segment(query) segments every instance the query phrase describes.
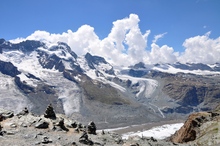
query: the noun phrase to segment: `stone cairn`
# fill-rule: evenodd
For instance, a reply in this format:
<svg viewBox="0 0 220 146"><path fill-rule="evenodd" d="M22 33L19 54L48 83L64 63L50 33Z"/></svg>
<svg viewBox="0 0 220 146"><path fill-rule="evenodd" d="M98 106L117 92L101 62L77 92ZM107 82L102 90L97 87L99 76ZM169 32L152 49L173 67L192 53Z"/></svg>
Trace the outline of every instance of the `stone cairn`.
<svg viewBox="0 0 220 146"><path fill-rule="evenodd" d="M52 104L49 104L45 112L44 117L47 118L56 119L56 115L53 109Z"/></svg>
<svg viewBox="0 0 220 146"><path fill-rule="evenodd" d="M29 113L29 111L26 106L21 112L17 114L18 117L25 116L23 115L28 115Z"/></svg>
<svg viewBox="0 0 220 146"><path fill-rule="evenodd" d="M53 130L57 130L57 129L61 128L63 130L67 132L68 131L69 131L68 127L67 129L64 122L64 119L63 118L59 118L58 122L56 123L54 123L54 125ZM59 127L60 128L58 128L58 127ZM60 130L58 130L58 131L59 131Z"/></svg>
<svg viewBox="0 0 220 146"><path fill-rule="evenodd" d="M92 134L96 135L96 126L94 122L92 121L88 124L87 129L88 134Z"/></svg>

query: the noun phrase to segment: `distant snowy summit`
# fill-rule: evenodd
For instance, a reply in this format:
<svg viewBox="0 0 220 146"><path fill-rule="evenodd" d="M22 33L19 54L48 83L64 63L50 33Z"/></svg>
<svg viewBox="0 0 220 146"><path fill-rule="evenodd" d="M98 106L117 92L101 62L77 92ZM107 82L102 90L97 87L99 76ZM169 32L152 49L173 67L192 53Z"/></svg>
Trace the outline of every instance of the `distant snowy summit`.
<svg viewBox="0 0 220 146"><path fill-rule="evenodd" d="M28 52L28 56L32 55L37 54L37 59L40 64L43 68L51 69L53 68L59 71L63 71L65 69L70 69L79 66L85 70L85 64L79 64L83 62L77 54L72 50L75 48L70 48L67 44L62 42L58 42L55 44L46 43L39 41L32 40L28 40L15 44L0 38L0 49L1 61L4 61L13 63L18 63L18 60L25 59L21 57L26 57ZM140 62L132 66L127 67L127 69L140 70L145 71L153 70L175 74L179 72L197 74L219 74L220 70L220 63L211 64L195 63L183 63L177 62L172 64L166 63L149 64ZM94 56L89 53L85 54L85 59L90 69L96 69L96 67L101 66L100 68L104 69L104 71L110 74L114 74L114 69L103 57L98 56ZM117 67L115 68L126 69L126 67ZM102 64L109 64L108 66L103 67ZM17 57L17 62L14 58ZM43 61L47 60L47 62ZM143 76L142 75L137 76Z"/></svg>

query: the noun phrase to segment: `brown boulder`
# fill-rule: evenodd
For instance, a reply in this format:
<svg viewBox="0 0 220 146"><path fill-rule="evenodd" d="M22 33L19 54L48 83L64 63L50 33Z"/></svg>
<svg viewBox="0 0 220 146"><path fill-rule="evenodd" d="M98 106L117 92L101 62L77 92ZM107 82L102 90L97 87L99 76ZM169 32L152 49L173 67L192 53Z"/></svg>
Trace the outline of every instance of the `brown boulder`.
<svg viewBox="0 0 220 146"><path fill-rule="evenodd" d="M197 137L199 133L199 127L204 123L207 121L210 121L212 117L211 114L212 113L204 112L200 112L198 113L194 113L190 115L182 127L171 137L171 141L175 143L183 143L191 141L194 141Z"/></svg>

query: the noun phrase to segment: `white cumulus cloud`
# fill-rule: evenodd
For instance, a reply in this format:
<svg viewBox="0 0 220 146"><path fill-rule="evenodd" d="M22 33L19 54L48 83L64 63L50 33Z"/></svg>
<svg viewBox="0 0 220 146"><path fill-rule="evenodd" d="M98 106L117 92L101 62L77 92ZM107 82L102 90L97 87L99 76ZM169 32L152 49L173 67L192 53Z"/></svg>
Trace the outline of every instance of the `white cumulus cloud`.
<svg viewBox="0 0 220 146"><path fill-rule="evenodd" d="M220 37L215 39L210 39L210 33L212 32L207 32L206 34L189 38L184 41L183 46L186 50L183 52L175 52L173 48L169 46L165 45L159 46L157 43L158 39L163 38L168 32L154 36L154 39L149 47L147 46L148 42L148 37L152 31L146 29L145 33L142 33L139 27L140 18L135 14L130 14L129 17L114 21L111 31L105 39L101 39L97 36L94 28L88 25L83 25L75 32L69 30L60 34L54 34L44 31L37 30L32 34L26 38L18 38L14 40L11 40L11 42L17 43L27 39L32 40L39 40L52 45L53 44L59 41L67 43L78 56L83 55L89 52L94 55L97 55L105 57L105 59L114 65L122 65L127 66L141 61L147 64L163 63L186 62L192 62L211 63L220 62Z"/></svg>
<svg viewBox="0 0 220 146"><path fill-rule="evenodd" d="M183 45L185 47L185 51L179 56L179 60L182 62L186 62L201 63L205 63L212 64L218 62L220 62L220 37L219 37L215 39L211 39L209 36L211 32L207 32L206 34L201 36L197 36L186 39Z"/></svg>

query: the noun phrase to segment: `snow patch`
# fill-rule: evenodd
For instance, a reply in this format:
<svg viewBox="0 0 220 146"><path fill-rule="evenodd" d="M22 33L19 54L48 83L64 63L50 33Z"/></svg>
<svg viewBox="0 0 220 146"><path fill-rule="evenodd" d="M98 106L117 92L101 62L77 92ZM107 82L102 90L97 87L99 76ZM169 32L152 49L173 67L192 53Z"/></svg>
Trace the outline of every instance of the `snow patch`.
<svg viewBox="0 0 220 146"><path fill-rule="evenodd" d="M180 73L178 72L184 73L188 73L200 75L211 75L220 74L220 72L215 71L201 70L186 70L175 68L171 66L170 66L167 68L154 67L151 69L161 71L161 72L165 72L173 74Z"/></svg>
<svg viewBox="0 0 220 146"><path fill-rule="evenodd" d="M20 73L22 74L16 75L20 78L21 82L25 82L25 83L34 87L37 87L37 82L39 81L32 79L28 78L24 73Z"/></svg>
<svg viewBox="0 0 220 146"><path fill-rule="evenodd" d="M164 139L172 135L173 134L183 126L183 123L177 123L175 124L168 124L156 127L153 127L152 129L140 131L136 132L126 133L122 135L123 140L124 139L128 139L130 137L134 136L138 136L143 137L141 136L148 137L153 137L157 139Z"/></svg>

